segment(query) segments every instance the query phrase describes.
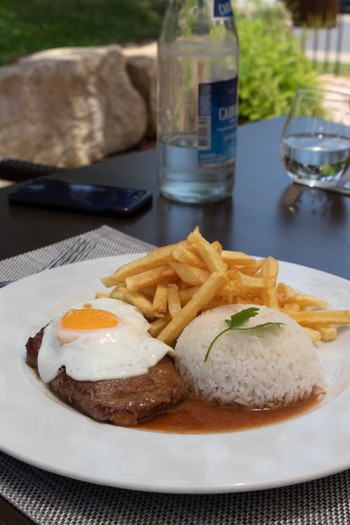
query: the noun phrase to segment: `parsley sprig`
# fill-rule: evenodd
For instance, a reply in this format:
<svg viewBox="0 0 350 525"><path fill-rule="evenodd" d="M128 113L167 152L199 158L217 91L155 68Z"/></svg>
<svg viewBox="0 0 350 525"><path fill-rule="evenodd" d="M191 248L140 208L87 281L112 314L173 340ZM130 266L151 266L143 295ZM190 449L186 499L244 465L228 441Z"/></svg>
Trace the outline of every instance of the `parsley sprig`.
<svg viewBox="0 0 350 525"><path fill-rule="evenodd" d="M252 326L246 327L241 326L251 318L255 317L259 313L259 308L255 307L249 307L249 308L242 310L236 314L232 315L230 319L226 319L225 322L228 326L215 337L210 344L206 353L204 360L205 363L208 359L209 355L213 346L218 339L220 337L225 333L232 330L239 330L243 331L248 330L259 330L268 327L273 326L282 327L286 324L279 322L268 322Z"/></svg>

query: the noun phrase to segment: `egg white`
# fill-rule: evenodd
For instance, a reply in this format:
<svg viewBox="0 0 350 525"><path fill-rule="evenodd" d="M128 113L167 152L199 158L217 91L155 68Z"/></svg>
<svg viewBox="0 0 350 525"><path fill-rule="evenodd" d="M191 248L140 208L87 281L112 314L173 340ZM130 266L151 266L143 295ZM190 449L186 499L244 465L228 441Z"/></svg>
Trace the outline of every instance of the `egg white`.
<svg viewBox="0 0 350 525"><path fill-rule="evenodd" d="M131 305L115 299L105 298L88 301L91 307L114 313L119 319L118 326L111 328L106 328L88 331L74 331L74 340L63 345L57 335L57 331L60 332L59 326L61 318L65 312L53 320L46 326L38 356L38 371L43 382L48 383L56 377L60 368L65 366L67 375L79 381L93 381L124 378L141 375L147 373L148 369L158 363L167 353L174 354L173 348L150 336L148 332L149 324L138 309ZM86 302L73 305L70 309L79 309L83 308Z"/></svg>

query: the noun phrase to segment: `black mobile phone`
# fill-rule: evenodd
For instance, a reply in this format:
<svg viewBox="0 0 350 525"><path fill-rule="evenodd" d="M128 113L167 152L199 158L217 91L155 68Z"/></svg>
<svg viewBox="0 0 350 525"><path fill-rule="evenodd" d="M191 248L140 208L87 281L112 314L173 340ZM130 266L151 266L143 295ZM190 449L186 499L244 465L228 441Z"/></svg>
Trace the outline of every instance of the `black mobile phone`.
<svg viewBox="0 0 350 525"><path fill-rule="evenodd" d="M86 214L120 218L133 216L151 202L152 198L152 194L145 190L108 186L47 178L40 178L29 181L13 192L9 194L9 201L14 204L26 205L31 206L49 208Z"/></svg>

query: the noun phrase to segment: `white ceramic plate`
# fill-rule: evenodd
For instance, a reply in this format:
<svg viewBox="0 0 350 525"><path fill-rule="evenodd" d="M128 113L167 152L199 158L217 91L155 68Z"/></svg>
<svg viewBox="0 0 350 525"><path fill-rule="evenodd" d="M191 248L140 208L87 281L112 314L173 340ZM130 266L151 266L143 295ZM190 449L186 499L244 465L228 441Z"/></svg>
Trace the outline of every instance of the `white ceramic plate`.
<svg viewBox="0 0 350 525"><path fill-rule="evenodd" d="M63 308L81 300L92 298L95 292L103 289L99 278L113 272L115 268L138 256L133 255L108 258L78 263L32 276L0 290L1 345L0 350L0 448L5 452L30 464L58 474L94 483L139 490L179 493L212 493L257 490L292 484L314 479L350 468L350 329L341 329L336 342L320 345L319 352L326 371L328 394L322 404L313 410L294 419L258 429L219 434L199 435L178 435L122 428L95 422L60 403L36 377L32 370L25 364L25 341ZM332 308L350 308L350 282L319 271L287 263L281 263L279 280L289 283L301 292L317 295L327 300Z"/></svg>

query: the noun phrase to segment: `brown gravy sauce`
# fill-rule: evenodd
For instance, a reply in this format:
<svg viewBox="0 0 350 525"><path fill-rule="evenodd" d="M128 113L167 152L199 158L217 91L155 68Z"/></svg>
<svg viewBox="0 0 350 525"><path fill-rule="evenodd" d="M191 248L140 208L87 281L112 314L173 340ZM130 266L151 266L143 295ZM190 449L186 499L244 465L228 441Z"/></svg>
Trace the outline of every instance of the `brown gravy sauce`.
<svg viewBox="0 0 350 525"><path fill-rule="evenodd" d="M239 408L227 407L209 404L199 400L188 398L181 405L171 412L157 416L150 420L136 425L139 429L173 433L199 434L228 432L251 429L276 423L296 417L314 408L319 402L319 397L315 395L304 400L289 406L284 406L272 409L250 410Z"/></svg>

